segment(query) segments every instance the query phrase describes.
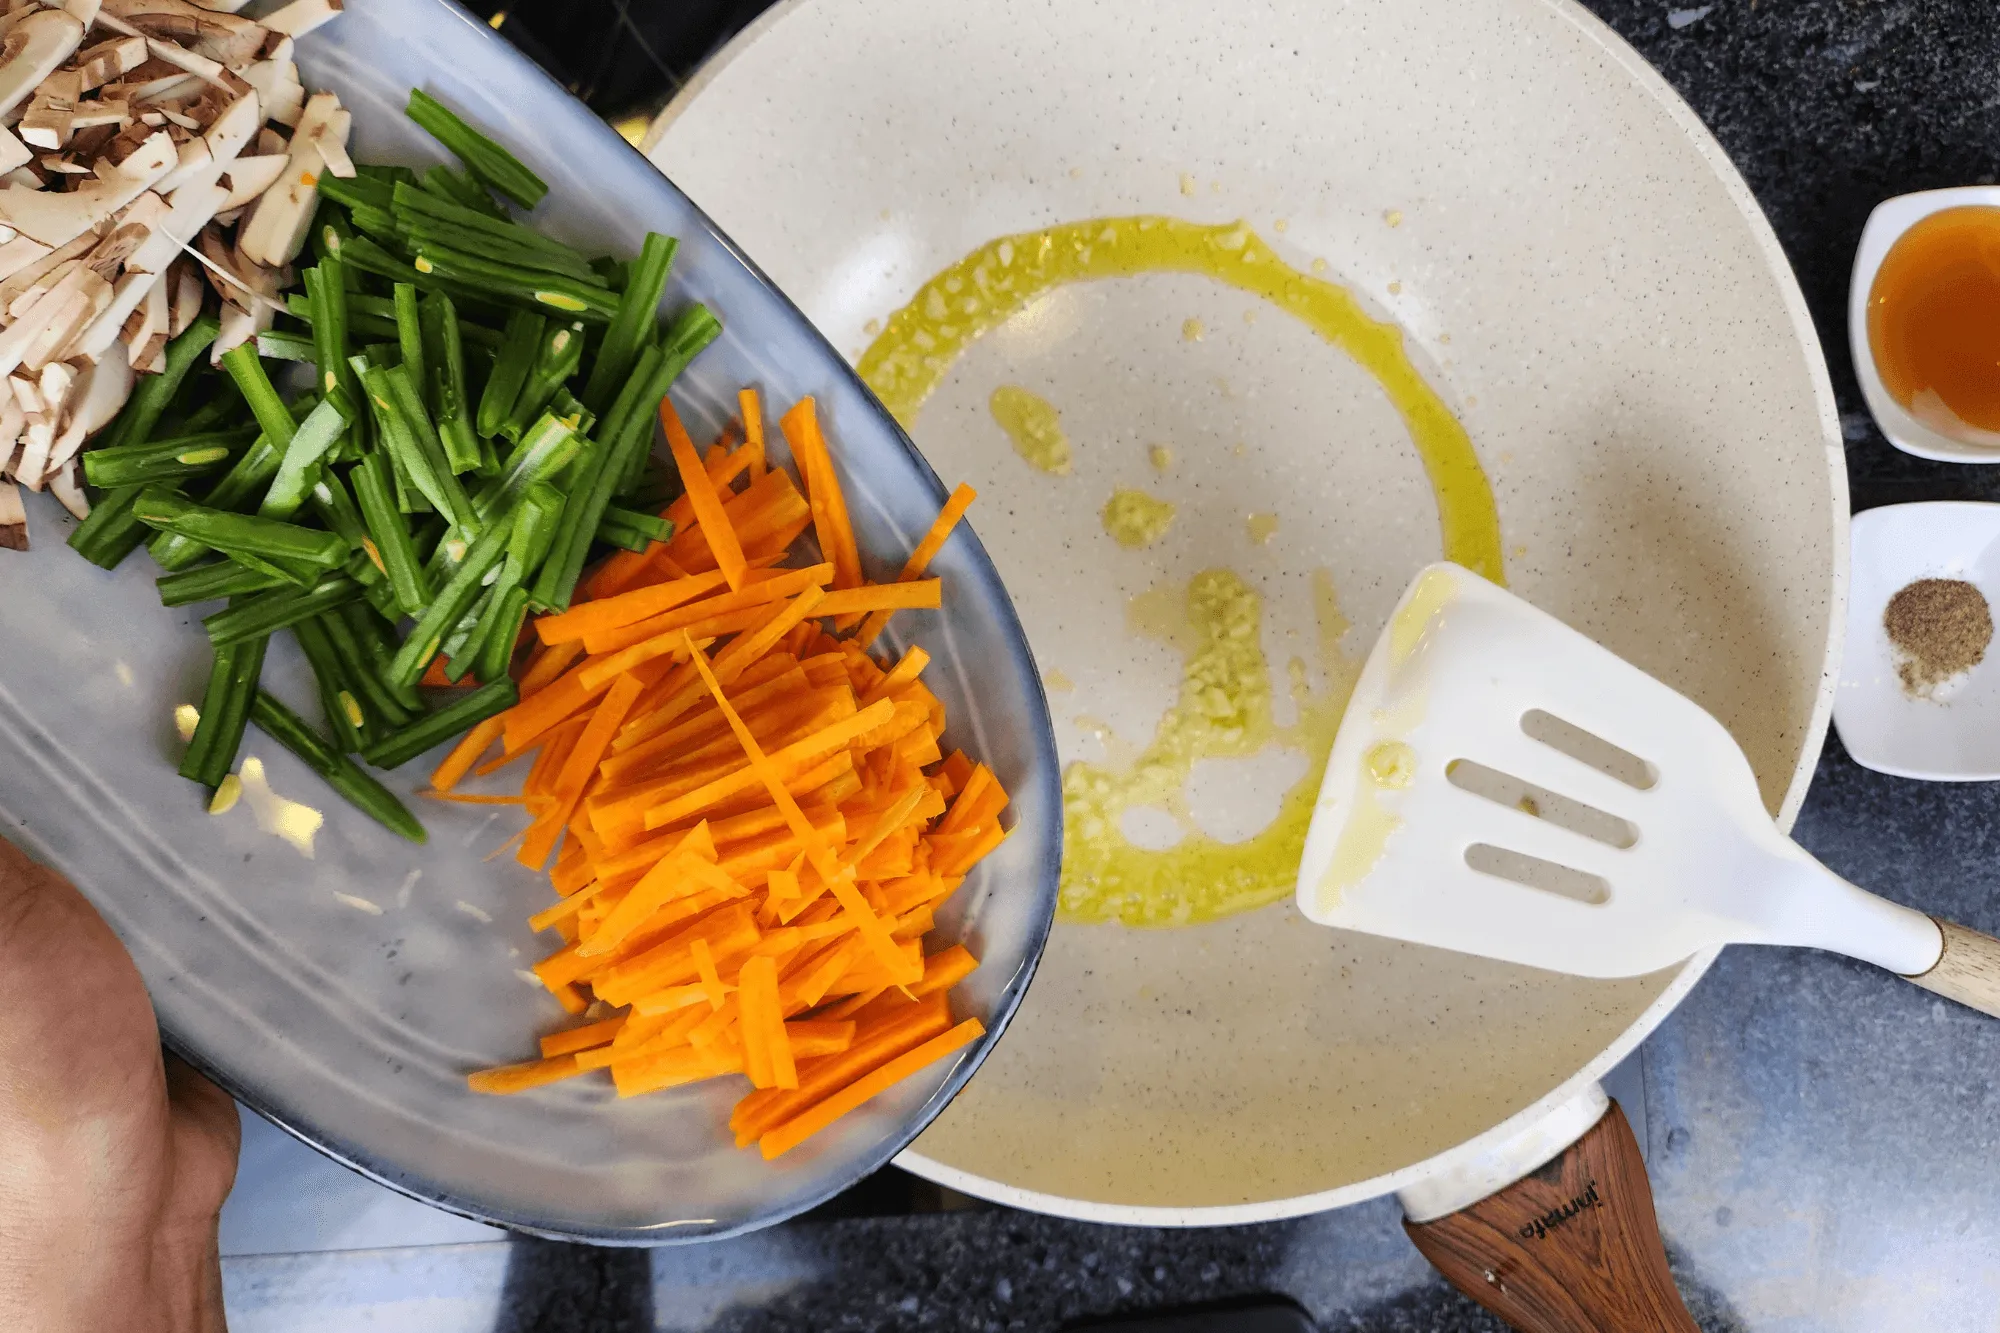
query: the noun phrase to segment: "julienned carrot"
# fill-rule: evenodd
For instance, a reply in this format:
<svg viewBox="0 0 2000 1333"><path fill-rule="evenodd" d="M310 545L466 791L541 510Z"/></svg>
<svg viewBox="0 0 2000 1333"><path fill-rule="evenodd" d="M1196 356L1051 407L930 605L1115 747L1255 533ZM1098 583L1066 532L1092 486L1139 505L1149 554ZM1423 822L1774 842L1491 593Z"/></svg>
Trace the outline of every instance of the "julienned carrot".
<svg viewBox="0 0 2000 1333"><path fill-rule="evenodd" d="M916 647L891 664L828 632L865 617L864 635L895 609L941 605L943 583L923 576L972 497L961 487L891 585L866 584L837 475L809 399L782 418L804 485L765 457L762 401L748 390L741 397L744 444L730 431L700 456L669 403L661 411L686 492L665 511L679 530L641 555L621 552L588 578L570 610L537 623L539 646L521 676L521 701L480 728L438 768L434 794L444 800L498 738L501 754L478 772L533 754L516 797L533 817L519 855L550 870L558 899L530 923L561 935L561 946L533 969L564 1008L592 1020L547 1036L542 1059L473 1076L475 1089L510 1093L601 1068L624 1096L740 1073L755 1087L731 1119L739 1141L780 1153L912 1071L977 1036L977 1023L951 1031L947 991L976 965L959 945L924 956L922 938L971 863L1003 838L1007 797L988 768L939 748L945 709L921 680L930 656ZM779 565L808 526L815 529L826 563Z"/></svg>
<svg viewBox="0 0 2000 1333"><path fill-rule="evenodd" d="M814 398L805 397L782 417L780 425L801 471L821 548L836 567L835 588L856 588L862 583L858 552L846 504L819 424Z"/></svg>
<svg viewBox="0 0 2000 1333"><path fill-rule="evenodd" d="M725 581L719 570L645 586L604 600L581 603L562 613L542 618L535 626L536 634L544 644L552 645L582 639L590 632L643 620L704 595L724 585Z"/></svg>
<svg viewBox="0 0 2000 1333"><path fill-rule="evenodd" d="M759 479L767 465L764 422L760 397L755 389L746 387L738 395L739 409L745 433L744 452L750 455L747 474L752 482Z"/></svg>
<svg viewBox="0 0 2000 1333"><path fill-rule="evenodd" d="M738 536L725 517L721 498L702 463L670 398L662 398L659 413L674 460L680 472L685 492L705 541L732 590L741 590L747 568Z"/></svg>
<svg viewBox="0 0 2000 1333"><path fill-rule="evenodd" d="M985 1027L977 1018L968 1018L954 1027L878 1067L792 1119L763 1134L758 1141L765 1160L774 1159L869 1100L930 1065L950 1055L984 1035Z"/></svg>
<svg viewBox="0 0 2000 1333"><path fill-rule="evenodd" d="M898 577L898 582L908 582L920 578L940 551L959 521L976 498L976 491L969 485L961 483L953 492L931 527L907 560ZM886 608L871 613L861 624L853 640L862 650L869 648L887 625L895 608Z"/></svg>
<svg viewBox="0 0 2000 1333"><path fill-rule="evenodd" d="M493 742L499 739L504 729L504 725L497 716L488 718L474 725L460 740L432 774L431 786L438 793L448 793L462 780Z"/></svg>
<svg viewBox="0 0 2000 1333"><path fill-rule="evenodd" d="M936 608L942 605L940 580L921 581L837 590L829 592L821 614L834 616L910 608Z"/></svg>
<svg viewBox="0 0 2000 1333"><path fill-rule="evenodd" d="M627 1020L625 1014L543 1036L540 1043L544 1059L577 1052L610 1042Z"/></svg>

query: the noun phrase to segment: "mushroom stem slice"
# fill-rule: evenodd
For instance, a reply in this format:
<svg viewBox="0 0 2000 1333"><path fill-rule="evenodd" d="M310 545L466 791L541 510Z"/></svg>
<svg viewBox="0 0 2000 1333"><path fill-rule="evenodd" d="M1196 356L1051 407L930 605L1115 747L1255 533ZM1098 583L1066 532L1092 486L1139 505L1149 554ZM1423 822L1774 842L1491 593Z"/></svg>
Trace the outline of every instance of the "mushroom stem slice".
<svg viewBox="0 0 2000 1333"><path fill-rule="evenodd" d="M88 518L91 508L83 486L80 459L72 458L49 482L49 491L79 522Z"/></svg>
<svg viewBox="0 0 2000 1333"><path fill-rule="evenodd" d="M11 481L0 481L0 549L26 551L30 549L29 535L25 508L18 487Z"/></svg>
<svg viewBox="0 0 2000 1333"><path fill-rule="evenodd" d="M342 0L292 0L292 2L265 16L261 21L265 27L295 38L303 36L339 16L343 9Z"/></svg>
<svg viewBox="0 0 2000 1333"><path fill-rule="evenodd" d="M25 100L75 52L83 36L85 26L74 17L53 8L32 12L14 22L0 41L0 113L11 111Z"/></svg>

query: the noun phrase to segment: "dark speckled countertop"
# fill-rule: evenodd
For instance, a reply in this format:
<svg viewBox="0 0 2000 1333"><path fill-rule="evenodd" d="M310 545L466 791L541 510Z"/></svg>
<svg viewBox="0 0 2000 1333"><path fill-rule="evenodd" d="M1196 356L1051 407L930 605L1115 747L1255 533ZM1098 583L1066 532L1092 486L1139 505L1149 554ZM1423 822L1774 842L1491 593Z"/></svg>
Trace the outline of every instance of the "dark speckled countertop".
<svg viewBox="0 0 2000 1333"><path fill-rule="evenodd" d="M1636 1103L1664 1232L1682 1288L1703 1329L1787 1333L1990 1330L2000 1323L2000 1026L1864 967L1825 955L1733 949L1618 1076L1617 1096ZM587 1330L1052 1329L1116 1314L1271 1297L1294 1301L1323 1329L1440 1333L1501 1327L1433 1277L1405 1240L1389 1200L1283 1224L1181 1232L1094 1227L972 1204L890 1171L815 1215L740 1241L649 1254L453 1236L463 1242L275 1255L244 1244L226 1266L233 1329ZM1880 198L1917 189L1995 181L2000 144L2000 12L1987 0L1583 0L1661 69L1733 156L1784 243L1817 323L1838 395L1856 508L1931 498L2000 498L2000 471L1929 463L1892 451L1866 416L1848 360L1844 318L1848 268L1865 215ZM1796 834L1838 873L1990 931L2000 929L2000 787L1914 784L1860 770L1830 738Z"/></svg>

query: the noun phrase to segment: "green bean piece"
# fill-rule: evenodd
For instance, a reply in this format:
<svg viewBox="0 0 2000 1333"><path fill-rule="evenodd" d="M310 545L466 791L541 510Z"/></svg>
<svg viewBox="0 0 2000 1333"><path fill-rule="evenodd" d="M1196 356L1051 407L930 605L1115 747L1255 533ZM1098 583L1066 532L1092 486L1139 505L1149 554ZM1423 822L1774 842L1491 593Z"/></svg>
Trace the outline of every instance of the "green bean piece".
<svg viewBox="0 0 2000 1333"><path fill-rule="evenodd" d="M650 541L665 542L671 538L675 526L669 520L650 514L616 505L607 506L603 521L642 534Z"/></svg>
<svg viewBox="0 0 2000 1333"><path fill-rule="evenodd" d="M553 274L490 260L438 243L420 242L412 265L418 274L446 279L512 303L542 308L595 323L606 323L617 310L617 298L604 286L562 274Z"/></svg>
<svg viewBox="0 0 2000 1333"><path fill-rule="evenodd" d="M363 757L371 764L382 769L394 769L519 702L518 686L510 679L502 678L464 694L446 706L367 748Z"/></svg>
<svg viewBox="0 0 2000 1333"><path fill-rule="evenodd" d="M284 454L277 473L257 512L260 518L289 520L306 501L318 477L322 462L346 433L347 420L335 402L328 400L320 403L299 426Z"/></svg>
<svg viewBox="0 0 2000 1333"><path fill-rule="evenodd" d="M71 532L66 543L84 558L106 570L114 569L152 534L152 530L133 516L132 509L139 496L147 488L135 486L113 490L98 498L87 518Z"/></svg>
<svg viewBox="0 0 2000 1333"><path fill-rule="evenodd" d="M638 530L627 527L607 518L601 521L593 540L630 552L642 554L651 546L651 538Z"/></svg>
<svg viewBox="0 0 2000 1333"><path fill-rule="evenodd" d="M202 499L202 505L211 509L239 512L247 510L275 476L281 462L278 450L260 433L249 447ZM150 548L153 559L163 570L174 571L188 568L213 549L203 543L167 530L154 536Z"/></svg>
<svg viewBox="0 0 2000 1333"><path fill-rule="evenodd" d="M609 287L591 262L566 247L540 245L524 241L522 237L534 234L521 227L504 234L484 229L464 227L421 212L407 211L397 214L399 231L407 246L420 251L427 246L441 246L453 252L536 273L567 277L593 287Z"/></svg>
<svg viewBox="0 0 2000 1333"><path fill-rule="evenodd" d="M394 214L389 210L367 205L356 205L348 211L350 218L358 231L387 245L403 249L409 242Z"/></svg>
<svg viewBox="0 0 2000 1333"><path fill-rule="evenodd" d="M436 658L444 663L443 674L447 682L455 685L469 672L476 657L477 646L476 632L484 622L484 612L494 603L496 590L493 585L480 590L477 598L443 640Z"/></svg>
<svg viewBox="0 0 2000 1333"><path fill-rule="evenodd" d="M142 522L186 536L228 553L235 551L270 560L294 561L327 569L336 568L346 556L345 545L336 534L315 530L282 521L212 509L191 502L165 489L153 486L141 496L133 512Z"/></svg>
<svg viewBox="0 0 2000 1333"><path fill-rule="evenodd" d="M397 416L408 427L445 502L437 508L464 528L473 529L477 521L468 496L451 466L436 428L424 404L422 393L403 366L388 367L379 373L387 385Z"/></svg>
<svg viewBox="0 0 2000 1333"><path fill-rule="evenodd" d="M259 332L254 339L258 355L269 359L303 363L315 361L316 350L310 334L272 329Z"/></svg>
<svg viewBox="0 0 2000 1333"><path fill-rule="evenodd" d="M606 286L622 293L630 281L633 265L632 261L621 260L610 256L601 256L590 261L590 267L603 281Z"/></svg>
<svg viewBox="0 0 2000 1333"><path fill-rule="evenodd" d="M456 518L457 512L410 420L403 415L389 371L379 366L370 366L362 373L362 382L375 418L378 440L406 486L423 496L430 508ZM409 512L407 502L399 506Z"/></svg>
<svg viewBox="0 0 2000 1333"><path fill-rule="evenodd" d="M533 209L547 192L548 186L503 146L472 128L439 101L418 89L412 89L405 113L461 160L474 178L524 208Z"/></svg>
<svg viewBox="0 0 2000 1333"><path fill-rule="evenodd" d="M354 466L351 476L365 527L371 540L364 549L387 577L397 606L405 615L419 615L431 600L431 592L407 525L396 506L387 473L388 466L381 454L367 454Z"/></svg>
<svg viewBox="0 0 2000 1333"><path fill-rule="evenodd" d="M415 684L440 648L445 637L481 594L485 577L504 556L514 514L510 512L492 522L468 550L448 582L420 617L395 657L388 676L391 685L406 686Z"/></svg>
<svg viewBox="0 0 2000 1333"><path fill-rule="evenodd" d="M85 478L93 486L111 489L198 476L216 471L242 454L257 436L253 429L178 435L173 438L88 451L82 454Z"/></svg>
<svg viewBox="0 0 2000 1333"><path fill-rule="evenodd" d="M421 824L399 800L371 776L364 772L289 708L262 690L257 690L248 714L260 729L319 774L332 788L358 809L396 833L415 843L424 843L428 838Z"/></svg>
<svg viewBox="0 0 2000 1333"><path fill-rule="evenodd" d="M479 403L475 426L479 434L488 437L496 435L511 417L515 403L540 351L546 322L542 316L521 310L510 317L505 330L505 337Z"/></svg>
<svg viewBox="0 0 2000 1333"><path fill-rule="evenodd" d="M481 488L474 501L475 509L482 519L511 507L535 484L548 482L571 464L584 450L585 440L566 424L545 413L521 438L504 463L501 474Z"/></svg>
<svg viewBox="0 0 2000 1333"><path fill-rule="evenodd" d="M317 618L317 623L341 661L348 681L358 690L368 710L391 729L405 725L419 708L414 697L407 706L381 679L372 642L365 642L344 613L328 613ZM342 612L353 611L365 617L366 613L357 605L351 604ZM381 663L385 666L390 659L385 652Z"/></svg>
<svg viewBox="0 0 2000 1333"><path fill-rule="evenodd" d="M676 314L661 343L662 363L657 375L658 391L650 384L642 400L647 419L639 446L628 452L625 474L618 480L617 494L627 494L637 486L647 460L652 455L653 419L668 387L696 356L718 338L722 330L720 320L706 307L696 302Z"/></svg>
<svg viewBox="0 0 2000 1333"><path fill-rule="evenodd" d="M395 192L394 207L400 224L414 231L422 223L448 242L451 235L476 234L515 248L537 251L553 262L591 268L590 262L571 246L508 218L497 218L455 204L413 187L402 187ZM440 225L447 230L435 231Z"/></svg>
<svg viewBox="0 0 2000 1333"><path fill-rule="evenodd" d="M99 437L99 447L105 448L147 441L160 418L179 390L190 371L219 333L219 320L203 314L166 345L163 370L160 374L135 377L137 382L124 407Z"/></svg>
<svg viewBox="0 0 2000 1333"><path fill-rule="evenodd" d="M386 679L397 645L388 628L400 617L400 612L392 611L391 616L379 616L359 602L344 605L336 614L345 624L369 666L373 678L410 717L421 714L425 707L421 693L416 687L397 688Z"/></svg>
<svg viewBox="0 0 2000 1333"><path fill-rule="evenodd" d="M563 494L544 482L528 487L516 508L504 558L473 623L456 644L448 639L443 650L449 659L446 676L456 682L470 669L477 670L477 660L485 653L486 636L493 631L501 601L518 589L525 595L525 585L534 576L553 544L564 503Z"/></svg>
<svg viewBox="0 0 2000 1333"><path fill-rule="evenodd" d="M370 721L356 690L349 684L344 664L335 652L322 627L322 616L292 624L290 629L313 673L320 697L322 708L337 751L343 753L357 753L363 746L363 733Z"/></svg>
<svg viewBox="0 0 2000 1333"><path fill-rule="evenodd" d="M528 590L518 585L509 589L488 611L489 623L483 629L478 657L473 666L473 674L482 684L505 681L524 629L528 607Z"/></svg>
<svg viewBox="0 0 2000 1333"><path fill-rule="evenodd" d="M156 582L162 606L173 607L255 593L286 584L286 580L249 569L234 561L224 559L193 568L160 576Z"/></svg>
<svg viewBox="0 0 2000 1333"><path fill-rule="evenodd" d="M346 289L346 269L337 257L329 256L304 274L317 369L317 381L321 392L330 396L338 387L356 407L364 400L362 389L347 360L351 353L349 336L355 310L362 298L351 296ZM350 427L359 443L368 441L368 414L358 411L350 412ZM380 330L360 330L370 336L380 336Z"/></svg>
<svg viewBox="0 0 2000 1333"><path fill-rule="evenodd" d="M417 182L419 188L442 199L498 219L506 219L506 213L481 184L468 173L455 170L439 163L419 175Z"/></svg>
<svg viewBox="0 0 2000 1333"><path fill-rule="evenodd" d="M393 186L390 182L357 173L353 178L341 178L328 175L319 182L319 194L351 210L357 207L372 207L387 211L391 209L393 198Z"/></svg>
<svg viewBox="0 0 2000 1333"><path fill-rule="evenodd" d="M558 386L545 409L581 434L590 434L597 421L597 415L573 395L566 386Z"/></svg>
<svg viewBox="0 0 2000 1333"><path fill-rule="evenodd" d="M622 293L617 310L599 348L581 398L587 406L602 413L631 372L641 349L652 337L677 243L676 239L649 231Z"/></svg>
<svg viewBox="0 0 2000 1333"><path fill-rule="evenodd" d="M325 577L311 589L284 587L253 595L203 619L203 623L212 643L218 646L266 635L359 598L362 593L362 585L344 575L336 574Z"/></svg>
<svg viewBox="0 0 2000 1333"><path fill-rule="evenodd" d="M368 543L368 531L346 481L337 471L327 469L322 471L307 495L316 514L328 528L341 536L351 552L365 553Z"/></svg>
<svg viewBox="0 0 2000 1333"><path fill-rule="evenodd" d="M576 371L581 362L585 340L583 324L573 321L554 325L547 329L537 352L535 361L500 433L511 440L517 440L524 429L541 415L555 394Z"/></svg>
<svg viewBox="0 0 2000 1333"><path fill-rule="evenodd" d="M439 291L424 298L421 313L427 360L431 368L430 404L449 466L455 474L480 469L483 458L470 414L461 326L451 297Z"/></svg>
<svg viewBox="0 0 2000 1333"><path fill-rule="evenodd" d="M641 404L641 398L660 369L664 354L658 345L650 342L642 348L631 373L601 420L596 435L607 442L619 440L628 430L636 427L640 417L650 417L651 409Z"/></svg>
<svg viewBox="0 0 2000 1333"><path fill-rule="evenodd" d="M179 768L179 774L212 790L219 785L233 767L263 665L269 636L261 634L226 644L215 644L214 659L200 709L199 723Z"/></svg>
<svg viewBox="0 0 2000 1333"><path fill-rule="evenodd" d="M265 435L281 450L288 446L296 429L295 420L272 383L253 344L245 343L222 355L221 363L242 392L250 411Z"/></svg>
<svg viewBox="0 0 2000 1333"><path fill-rule="evenodd" d="M397 283L392 287L394 314L402 365L415 384L426 384L424 343L419 311L419 294L415 284Z"/></svg>

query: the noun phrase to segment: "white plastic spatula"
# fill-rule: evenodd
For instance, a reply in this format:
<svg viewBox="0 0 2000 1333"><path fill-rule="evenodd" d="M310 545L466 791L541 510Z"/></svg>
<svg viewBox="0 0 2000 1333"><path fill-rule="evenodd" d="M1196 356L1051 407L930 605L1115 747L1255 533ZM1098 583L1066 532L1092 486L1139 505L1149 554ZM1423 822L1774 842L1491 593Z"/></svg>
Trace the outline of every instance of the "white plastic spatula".
<svg viewBox="0 0 2000 1333"><path fill-rule="evenodd" d="M2000 941L1883 900L1838 878L1775 828L1762 803L1750 765L1727 731L1699 706L1525 601L1457 566L1438 563L1419 573L1368 656L1333 747L1304 851L1297 893L1300 909L1315 922L1583 976L1620 977L1653 972L1720 943L1816 946L1872 962L1989 1014L2000 1015Z"/></svg>

